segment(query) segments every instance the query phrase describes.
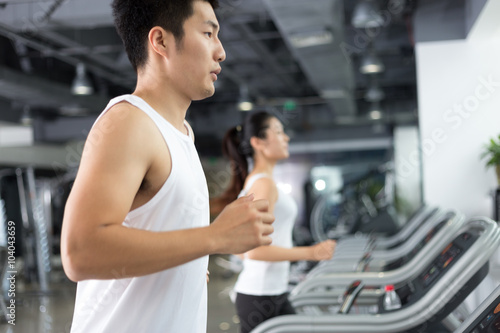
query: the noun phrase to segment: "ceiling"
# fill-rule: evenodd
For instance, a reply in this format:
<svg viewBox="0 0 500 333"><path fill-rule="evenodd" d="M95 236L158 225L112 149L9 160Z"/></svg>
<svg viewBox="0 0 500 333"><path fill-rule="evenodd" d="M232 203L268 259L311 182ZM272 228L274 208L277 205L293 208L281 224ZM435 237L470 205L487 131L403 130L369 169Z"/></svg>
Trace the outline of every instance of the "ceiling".
<svg viewBox="0 0 500 333"><path fill-rule="evenodd" d="M298 141L388 137L394 125L417 124L416 70L415 66L413 17L418 5L417 0L366 0L377 6L376 12L383 18L378 27L365 28L353 25L352 20L357 1L351 0L221 0L217 13L221 27L220 38L228 55L216 86L216 96L192 105L187 116L199 138L206 138L198 144L207 149L220 139L227 128L240 122L246 113L237 111L236 104L245 90L257 107L278 112ZM90 125L111 97L134 90L135 75L113 26L109 0L0 0L0 119L14 122L33 119L37 141L61 142L84 138ZM73 96L70 89L78 63L84 63L95 91L92 96ZM380 74L361 74L359 68L363 55L373 51L382 61L386 69ZM373 83L384 92L379 104L383 112L380 120L369 118L369 110L376 105L366 99L366 94Z"/></svg>

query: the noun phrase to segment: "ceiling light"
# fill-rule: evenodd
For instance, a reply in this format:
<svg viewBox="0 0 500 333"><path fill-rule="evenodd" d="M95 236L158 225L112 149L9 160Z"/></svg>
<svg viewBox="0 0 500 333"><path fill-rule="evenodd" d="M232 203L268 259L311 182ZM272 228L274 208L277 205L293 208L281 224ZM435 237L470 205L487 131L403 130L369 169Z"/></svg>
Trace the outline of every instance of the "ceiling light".
<svg viewBox="0 0 500 333"><path fill-rule="evenodd" d="M384 22L383 18L380 14L376 2L371 0L360 0L354 9L353 14L351 20L351 24L356 28L374 28L383 26Z"/></svg>
<svg viewBox="0 0 500 333"><path fill-rule="evenodd" d="M238 104L238 109L241 111L249 111L253 110L253 103L249 101L240 101Z"/></svg>
<svg viewBox="0 0 500 333"><path fill-rule="evenodd" d="M320 94L322 98L327 99L340 99L349 97L347 91L344 89L323 89L325 90L321 90Z"/></svg>
<svg viewBox="0 0 500 333"><path fill-rule="evenodd" d="M86 73L85 65L82 63L78 63L76 70L76 76L74 80L73 81L71 90L74 95L89 95L93 94L94 90Z"/></svg>
<svg viewBox="0 0 500 333"><path fill-rule="evenodd" d="M377 84L373 83L371 85L366 92L364 96L365 100L369 102L377 102L383 100L385 97L385 93Z"/></svg>
<svg viewBox="0 0 500 333"><path fill-rule="evenodd" d="M360 67L359 71L363 74L374 74L383 72L385 70L385 66L384 65L380 59L373 51L370 51L364 55L361 61Z"/></svg>
<svg viewBox="0 0 500 333"><path fill-rule="evenodd" d="M59 113L62 115L70 117L82 116L87 114L89 113L89 109L85 107L81 106L77 104L66 104L68 105L64 105L59 108Z"/></svg>
<svg viewBox="0 0 500 333"><path fill-rule="evenodd" d="M370 108L369 115L370 119L375 120L380 120L383 116L383 112L378 102L373 102Z"/></svg>
<svg viewBox="0 0 500 333"><path fill-rule="evenodd" d="M374 110L370 111L370 118L374 120L378 120L382 118L382 112L379 110Z"/></svg>
<svg viewBox="0 0 500 333"><path fill-rule="evenodd" d="M254 106L252 102L249 97L248 88L248 87L243 85L241 86L240 87L240 97L237 106L239 111L252 111Z"/></svg>
<svg viewBox="0 0 500 333"><path fill-rule="evenodd" d="M292 45L296 48L302 48L315 46L328 44L333 43L334 37L331 31L325 30L317 30L319 31L303 32L294 34L290 36L290 41Z"/></svg>

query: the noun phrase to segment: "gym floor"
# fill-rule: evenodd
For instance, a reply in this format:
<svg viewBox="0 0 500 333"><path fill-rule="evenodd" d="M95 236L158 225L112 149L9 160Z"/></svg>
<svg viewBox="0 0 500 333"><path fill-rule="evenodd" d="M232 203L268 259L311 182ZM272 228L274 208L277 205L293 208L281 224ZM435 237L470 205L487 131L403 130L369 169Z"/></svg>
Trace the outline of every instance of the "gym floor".
<svg viewBox="0 0 500 333"><path fill-rule="evenodd" d="M42 293L33 286L25 284L20 277L16 282L16 314L15 326L0 322L0 333L69 333L73 313L76 284L68 280L62 271L61 267L54 267L51 277L50 292ZM229 332L227 333L238 333L238 321L233 304L229 297L229 293L235 282L237 276L228 272L214 263L216 257L211 257L209 262L210 280L208 287L208 316L207 333Z"/></svg>

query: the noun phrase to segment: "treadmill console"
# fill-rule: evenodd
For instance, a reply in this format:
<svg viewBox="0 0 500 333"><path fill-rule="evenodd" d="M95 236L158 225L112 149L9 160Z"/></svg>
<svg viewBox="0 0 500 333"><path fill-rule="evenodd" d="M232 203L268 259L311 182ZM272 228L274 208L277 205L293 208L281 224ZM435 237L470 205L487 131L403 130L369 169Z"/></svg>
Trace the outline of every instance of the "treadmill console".
<svg viewBox="0 0 500 333"><path fill-rule="evenodd" d="M419 278L420 282L425 289L428 289L436 281L438 277L443 275L463 253L466 249L470 247L477 238L478 237L468 232L465 232L460 235L442 251L438 257L434 260Z"/></svg>
<svg viewBox="0 0 500 333"><path fill-rule="evenodd" d="M464 232L458 236L449 244L436 257L423 271L424 272L404 285L396 287L396 291L402 301L403 307L411 305L422 297L454 264L467 250L476 240L479 236L469 232Z"/></svg>
<svg viewBox="0 0 500 333"><path fill-rule="evenodd" d="M420 241L411 252L412 256L416 255L434 236L437 232L441 230L443 227L448 221L448 219L441 221L438 225L434 226L431 230L428 231L425 238Z"/></svg>
<svg viewBox="0 0 500 333"><path fill-rule="evenodd" d="M438 231L442 229L444 225L448 222L448 219L444 219L444 220L430 230L428 232L424 238L416 245L410 253L396 260L391 262L384 267L384 271L392 270L396 269L406 264L411 261L414 257L434 236Z"/></svg>
<svg viewBox="0 0 500 333"><path fill-rule="evenodd" d="M458 257L461 252L461 248L452 243L451 242L443 251L438 259L434 263L426 272L422 277L424 288L432 284L444 269L446 269L449 265L452 262Z"/></svg>
<svg viewBox="0 0 500 333"><path fill-rule="evenodd" d="M500 333L500 296L498 296L489 306L486 310L481 313L476 319L463 333Z"/></svg>

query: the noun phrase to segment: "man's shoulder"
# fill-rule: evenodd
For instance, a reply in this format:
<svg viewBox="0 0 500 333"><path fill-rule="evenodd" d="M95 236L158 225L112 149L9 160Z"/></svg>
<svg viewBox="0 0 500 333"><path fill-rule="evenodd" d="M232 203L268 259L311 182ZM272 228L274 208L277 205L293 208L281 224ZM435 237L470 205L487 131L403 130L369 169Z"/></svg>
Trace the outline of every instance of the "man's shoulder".
<svg viewBox="0 0 500 333"><path fill-rule="evenodd" d="M97 143L105 143L100 145L102 149L113 150L119 148L118 150L126 152L138 150L145 154L148 146L157 140L152 140L155 135L155 124L148 116L138 108L126 102L121 102L114 105L104 112L95 123L91 130L87 139L87 143L94 143L93 147Z"/></svg>
<svg viewBox="0 0 500 333"><path fill-rule="evenodd" d="M149 118L146 113L136 106L131 104L126 101L122 101L115 104L108 109L102 116L102 118L106 117L111 118L118 121L123 120L121 121L134 120L147 119Z"/></svg>
<svg viewBox="0 0 500 333"><path fill-rule="evenodd" d="M125 131L125 134L131 135L135 133L140 133L150 131L155 126L153 121L147 114L137 107L124 101L116 104L111 107L102 114L101 115L94 125L92 131L98 131L104 134L109 132L113 132L118 135L121 131Z"/></svg>

